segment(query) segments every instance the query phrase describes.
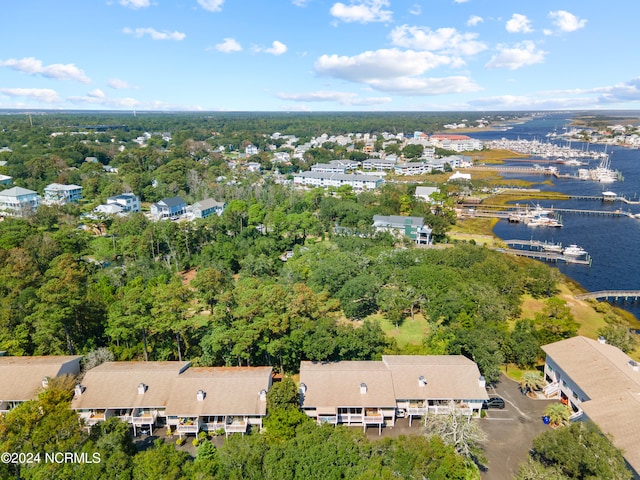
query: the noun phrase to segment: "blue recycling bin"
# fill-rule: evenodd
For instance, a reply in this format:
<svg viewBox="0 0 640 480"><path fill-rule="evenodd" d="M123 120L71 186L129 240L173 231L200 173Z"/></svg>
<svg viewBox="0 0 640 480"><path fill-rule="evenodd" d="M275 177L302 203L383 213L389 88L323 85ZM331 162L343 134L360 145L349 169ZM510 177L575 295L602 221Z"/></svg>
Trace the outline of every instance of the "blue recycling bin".
<svg viewBox="0 0 640 480"><path fill-rule="evenodd" d="M543 416L542 419L544 424L547 425L550 423L550 417L548 416Z"/></svg>

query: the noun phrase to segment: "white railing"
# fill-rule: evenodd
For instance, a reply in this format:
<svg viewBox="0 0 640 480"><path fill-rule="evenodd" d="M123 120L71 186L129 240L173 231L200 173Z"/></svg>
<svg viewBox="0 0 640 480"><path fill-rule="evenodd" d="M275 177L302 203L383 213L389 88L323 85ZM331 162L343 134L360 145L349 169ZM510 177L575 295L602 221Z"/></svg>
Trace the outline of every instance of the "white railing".
<svg viewBox="0 0 640 480"><path fill-rule="evenodd" d="M224 429L226 425L224 421L220 421L216 422L207 422L202 424L203 431L204 430L208 432L213 432L217 430Z"/></svg>
<svg viewBox="0 0 640 480"><path fill-rule="evenodd" d="M131 423L135 425L151 425L155 423L157 416L158 415L154 412L155 413L144 414L137 416L132 416L131 419Z"/></svg>
<svg viewBox="0 0 640 480"><path fill-rule="evenodd" d="M191 425L183 424L178 424L176 431L179 434L187 434L192 433L197 434L199 431L199 426L196 422L195 424L189 424Z"/></svg>
<svg viewBox="0 0 640 480"><path fill-rule="evenodd" d="M365 415L364 418L364 424L370 424L379 425L384 423L384 416L380 414L381 415Z"/></svg>
<svg viewBox="0 0 640 480"><path fill-rule="evenodd" d="M345 424L358 423L362 423L364 415L362 414L355 414L345 413L343 414L338 414L338 423Z"/></svg>
<svg viewBox="0 0 640 480"><path fill-rule="evenodd" d="M543 392L546 397L551 397L555 395L559 392L560 387L558 382L554 382L547 385L543 388Z"/></svg>
<svg viewBox="0 0 640 480"><path fill-rule="evenodd" d="M428 407L410 407L406 409L406 413L409 415L416 415L421 416L427 414L428 410Z"/></svg>
<svg viewBox="0 0 640 480"><path fill-rule="evenodd" d="M226 424L224 428L226 433L244 433L247 431L248 423L247 421L244 421L240 422L235 422L230 424Z"/></svg>
<svg viewBox="0 0 640 480"><path fill-rule="evenodd" d="M575 412L570 415L569 420L572 421L577 419L582 416L583 412L580 408L579 410Z"/></svg>

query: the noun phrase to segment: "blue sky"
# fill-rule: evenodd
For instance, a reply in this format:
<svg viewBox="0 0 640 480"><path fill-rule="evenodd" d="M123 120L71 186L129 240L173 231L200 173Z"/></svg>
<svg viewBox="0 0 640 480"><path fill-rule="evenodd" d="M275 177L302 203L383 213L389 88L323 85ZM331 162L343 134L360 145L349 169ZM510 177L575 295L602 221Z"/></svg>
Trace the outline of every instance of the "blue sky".
<svg viewBox="0 0 640 480"><path fill-rule="evenodd" d="M626 0L406 0L22 0L6 2L2 9L3 25L0 31L0 108L35 109L261 111L390 111L598 109L640 109L640 56L636 44L640 3Z"/></svg>

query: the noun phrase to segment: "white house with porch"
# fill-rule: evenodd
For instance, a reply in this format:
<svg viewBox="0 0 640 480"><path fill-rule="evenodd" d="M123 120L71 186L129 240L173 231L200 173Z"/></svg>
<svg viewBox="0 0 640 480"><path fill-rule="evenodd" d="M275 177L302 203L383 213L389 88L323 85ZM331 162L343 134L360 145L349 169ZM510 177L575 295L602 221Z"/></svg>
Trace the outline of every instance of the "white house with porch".
<svg viewBox="0 0 640 480"><path fill-rule="evenodd" d="M77 203L82 197L82 187L77 185L69 185L53 183L46 186L44 190L44 201L46 204L57 205L64 205L70 203Z"/></svg>
<svg viewBox="0 0 640 480"><path fill-rule="evenodd" d="M34 191L20 187L14 187L12 188L0 191L0 215L23 217L35 212L42 201L42 198Z"/></svg>

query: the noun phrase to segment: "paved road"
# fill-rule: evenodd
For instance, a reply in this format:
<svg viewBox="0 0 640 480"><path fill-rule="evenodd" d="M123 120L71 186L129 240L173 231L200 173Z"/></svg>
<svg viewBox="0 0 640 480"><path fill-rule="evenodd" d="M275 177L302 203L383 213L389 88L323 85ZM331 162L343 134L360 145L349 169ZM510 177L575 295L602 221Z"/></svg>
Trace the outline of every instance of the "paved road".
<svg viewBox="0 0 640 480"><path fill-rule="evenodd" d="M497 395L505 399L505 410L491 409L481 424L487 435L487 441L484 449L488 462L488 470L482 473L482 480L512 480L517 473L519 464L525 461L532 444L532 439L550 427L542 423L542 417L544 410L551 400L538 400L530 398L521 394L517 383L502 375L500 383L494 388L488 388L489 395Z"/></svg>

